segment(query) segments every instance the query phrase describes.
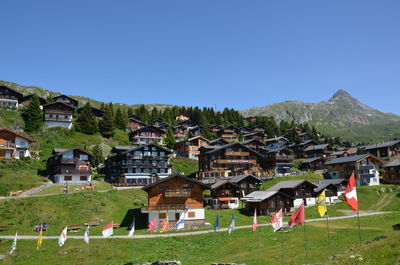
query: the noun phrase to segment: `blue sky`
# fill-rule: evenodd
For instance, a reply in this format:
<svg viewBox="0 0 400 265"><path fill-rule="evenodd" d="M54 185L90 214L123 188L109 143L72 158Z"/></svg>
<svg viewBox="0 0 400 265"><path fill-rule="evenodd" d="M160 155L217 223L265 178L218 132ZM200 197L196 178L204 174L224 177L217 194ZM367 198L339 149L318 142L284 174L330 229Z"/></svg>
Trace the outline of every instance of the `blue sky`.
<svg viewBox="0 0 400 265"><path fill-rule="evenodd" d="M400 113L399 101L400 83L400 1L337 0L333 1L309 0L250 1L224 0L179 1L167 0L85 1L3 0L0 4L0 29L3 37L0 46L0 79L27 85L34 85L72 95L88 96L98 100L131 104L146 103L162 103L195 106L212 106L216 103L219 110L225 107L241 109L287 100L300 100L310 102L326 101L338 89L344 89L362 102L386 112Z"/></svg>

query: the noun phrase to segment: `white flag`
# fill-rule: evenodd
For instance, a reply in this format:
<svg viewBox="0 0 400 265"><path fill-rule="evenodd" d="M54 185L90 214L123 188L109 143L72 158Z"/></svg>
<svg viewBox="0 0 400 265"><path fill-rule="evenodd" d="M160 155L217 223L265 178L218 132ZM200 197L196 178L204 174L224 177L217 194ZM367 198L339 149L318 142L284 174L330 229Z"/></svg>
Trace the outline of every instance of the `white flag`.
<svg viewBox="0 0 400 265"><path fill-rule="evenodd" d="M113 235L113 222L108 223L102 230L102 233L103 237L108 237L112 235Z"/></svg>
<svg viewBox="0 0 400 265"><path fill-rule="evenodd" d="M91 226L88 225L85 231L84 236L84 240L88 245L89 243L89 227Z"/></svg>
<svg viewBox="0 0 400 265"><path fill-rule="evenodd" d="M67 239L67 227L65 227L63 231L62 231L58 240L58 243L60 247L62 247Z"/></svg>
<svg viewBox="0 0 400 265"><path fill-rule="evenodd" d="M233 232L235 229L235 217L233 213L231 219L229 226L228 231L229 234Z"/></svg>
<svg viewBox="0 0 400 265"><path fill-rule="evenodd" d="M128 234L129 237L132 237L135 231L135 218L133 218L133 221L131 225L130 230Z"/></svg>
<svg viewBox="0 0 400 265"><path fill-rule="evenodd" d="M282 222L282 207L271 220L272 221L270 221L274 230L274 232L275 232L281 228L282 228L283 223Z"/></svg>
<svg viewBox="0 0 400 265"><path fill-rule="evenodd" d="M184 229L185 217L184 219L185 213L183 213L181 217L175 225L175 229L178 230Z"/></svg>
<svg viewBox="0 0 400 265"><path fill-rule="evenodd" d="M11 250L9 252L10 256L11 255L15 252L17 245L17 232L16 232L14 240L12 246Z"/></svg>

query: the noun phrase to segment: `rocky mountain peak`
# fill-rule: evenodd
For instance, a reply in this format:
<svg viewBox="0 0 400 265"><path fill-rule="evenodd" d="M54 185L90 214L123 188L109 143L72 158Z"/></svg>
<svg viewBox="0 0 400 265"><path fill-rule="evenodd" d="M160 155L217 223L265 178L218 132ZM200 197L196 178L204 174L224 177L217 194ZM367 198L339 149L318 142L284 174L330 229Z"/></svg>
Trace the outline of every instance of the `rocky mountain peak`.
<svg viewBox="0 0 400 265"><path fill-rule="evenodd" d="M352 101L357 102L357 100L353 97L346 91L342 89L339 89L329 100L330 102L335 101L341 101L345 100L348 101Z"/></svg>

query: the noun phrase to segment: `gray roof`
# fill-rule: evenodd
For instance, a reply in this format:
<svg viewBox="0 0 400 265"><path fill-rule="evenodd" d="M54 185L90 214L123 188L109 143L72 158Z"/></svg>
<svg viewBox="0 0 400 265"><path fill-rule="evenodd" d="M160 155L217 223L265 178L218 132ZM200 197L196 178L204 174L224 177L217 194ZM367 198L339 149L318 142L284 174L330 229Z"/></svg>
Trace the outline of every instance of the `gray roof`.
<svg viewBox="0 0 400 265"><path fill-rule="evenodd" d="M365 150L377 149L378 148L389 147L400 143L400 140L394 140L396 141L392 141L379 144L374 144L365 146L364 149Z"/></svg>
<svg viewBox="0 0 400 265"><path fill-rule="evenodd" d="M57 153L62 153L69 150L69 149L55 148L53 149L53 153L59 154Z"/></svg>
<svg viewBox="0 0 400 265"><path fill-rule="evenodd" d="M137 146L127 146L117 145L113 147L114 149L119 150L129 150L134 148Z"/></svg>
<svg viewBox="0 0 400 265"><path fill-rule="evenodd" d="M255 191L242 198L244 200L248 202L260 202L268 198L269 198L279 192L280 191Z"/></svg>
<svg viewBox="0 0 400 265"><path fill-rule="evenodd" d="M281 181L276 184L267 190L268 191L279 191L280 189L287 188L294 188L300 185L305 182L308 182L307 180L290 180L288 181ZM314 184L309 182L309 183L313 185L316 185Z"/></svg>
<svg viewBox="0 0 400 265"><path fill-rule="evenodd" d="M361 155L357 155L345 157L335 158L325 163L327 165L338 164L345 163L349 163L358 161L368 156L371 156L368 154L363 154Z"/></svg>
<svg viewBox="0 0 400 265"><path fill-rule="evenodd" d="M197 184L205 188L206 189L210 189L210 186L207 185L195 179L191 178L188 177L188 176L175 173L176 174L171 174L171 175L165 178L163 178L157 181L147 185L143 187L142 186L142 190L148 191L148 189L152 187L168 180L175 177L179 177L184 179L190 182L196 183Z"/></svg>
<svg viewBox="0 0 400 265"><path fill-rule="evenodd" d="M321 144L319 145L314 145L307 147L304 151L319 150L325 149L325 148L329 146L329 144Z"/></svg>
<svg viewBox="0 0 400 265"><path fill-rule="evenodd" d="M225 184L229 183L233 185L238 187L237 184L232 182L228 180L221 180L219 181L218 181L212 185L211 184L211 189L215 189Z"/></svg>
<svg viewBox="0 0 400 265"><path fill-rule="evenodd" d="M260 182L261 182L261 180L253 175L251 174L247 175L243 175L233 176L229 178L230 181L235 183L239 182L244 179L250 176L250 177L254 178Z"/></svg>
<svg viewBox="0 0 400 265"><path fill-rule="evenodd" d="M330 185L339 186L343 181L348 182L344 179L323 179L325 180L320 180L314 184L318 187L313 190L316 192L318 192L324 189Z"/></svg>
<svg viewBox="0 0 400 265"><path fill-rule="evenodd" d="M400 166L400 158L395 158L397 159L392 159L382 166L385 167L393 167Z"/></svg>
<svg viewBox="0 0 400 265"><path fill-rule="evenodd" d="M302 164L311 163L318 160L322 158L323 157L313 157L315 158L310 158L302 160L301 163Z"/></svg>

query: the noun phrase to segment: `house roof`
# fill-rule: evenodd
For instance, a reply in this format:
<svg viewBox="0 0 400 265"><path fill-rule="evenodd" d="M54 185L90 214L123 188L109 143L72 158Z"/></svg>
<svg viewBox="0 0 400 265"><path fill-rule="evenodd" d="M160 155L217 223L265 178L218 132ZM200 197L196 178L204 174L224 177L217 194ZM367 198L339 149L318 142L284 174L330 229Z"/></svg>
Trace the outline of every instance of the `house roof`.
<svg viewBox="0 0 400 265"><path fill-rule="evenodd" d="M113 147L112 150L119 150L123 151L130 150L136 147L137 146L127 146L117 145Z"/></svg>
<svg viewBox="0 0 400 265"><path fill-rule="evenodd" d="M369 150L381 148L388 147L395 145L400 143L400 140L394 140L396 141L391 141L383 143L378 144L374 144L368 145L364 147L364 150Z"/></svg>
<svg viewBox="0 0 400 265"><path fill-rule="evenodd" d="M397 159L392 159L383 165L383 167L393 167L400 166L400 158L395 158Z"/></svg>
<svg viewBox="0 0 400 265"><path fill-rule="evenodd" d="M265 145L265 143L264 143L258 139L254 138L250 139L240 142L243 144L244 144L244 145L252 142L255 141L262 145Z"/></svg>
<svg viewBox="0 0 400 265"><path fill-rule="evenodd" d="M17 96L23 97L23 94L19 92L14 89L10 88L10 87L3 84L1 84L0 87L3 87L17 94L19 95Z"/></svg>
<svg viewBox="0 0 400 265"><path fill-rule="evenodd" d="M196 184L200 185L206 189L210 189L210 186L207 185L195 179L190 178L187 176L179 174L171 174L171 175L165 178L163 178L153 183L147 185L142 188L143 190L147 191L152 187L168 180L175 177L179 177L185 179L190 182L196 183Z"/></svg>
<svg viewBox="0 0 400 265"><path fill-rule="evenodd" d="M279 141L283 141L288 142L290 141L286 138L282 136L277 136L279 137L270 138L265 140L266 142Z"/></svg>
<svg viewBox="0 0 400 265"><path fill-rule="evenodd" d="M272 153L281 151L281 150L285 149L289 150L286 145L288 144L285 142L276 142L278 143L273 143L266 146L265 149L268 153Z"/></svg>
<svg viewBox="0 0 400 265"><path fill-rule="evenodd" d="M328 147L330 147L329 144L319 144L321 145L317 145L307 146L309 147L305 148L304 152L305 151L308 152L306 151L318 150L322 150Z"/></svg>
<svg viewBox="0 0 400 265"><path fill-rule="evenodd" d="M347 163L357 162L358 161L364 159L369 156L373 158L377 161L381 161L379 159L369 154L363 154L361 155L357 155L345 157L335 158L331 160L326 162L325 164L328 165L338 164Z"/></svg>
<svg viewBox="0 0 400 265"><path fill-rule="evenodd" d="M276 184L268 189L266 190L269 191L279 191L280 189L295 188L304 183L308 183L316 187L316 185L306 180L291 180L287 181L281 181Z"/></svg>
<svg viewBox="0 0 400 265"><path fill-rule="evenodd" d="M53 156L56 155L60 155L65 153L69 151L78 150L91 156L92 156L94 155L89 152L78 147L74 147L76 148L68 149L54 148L53 151Z"/></svg>
<svg viewBox="0 0 400 265"><path fill-rule="evenodd" d="M330 186L338 188L337 187L339 186L331 183L313 183L317 186L314 190L314 192L319 192L325 189Z"/></svg>
<svg viewBox="0 0 400 265"><path fill-rule="evenodd" d="M235 143L228 144L220 146L211 147L210 150L207 151L206 154L210 154L215 152L221 150L228 148L232 146L238 145L248 150L249 151L254 153L260 156L262 156L263 155L253 149L246 146L239 142L235 142Z"/></svg>
<svg viewBox="0 0 400 265"><path fill-rule="evenodd" d="M227 144L229 143L225 140L221 138L216 138L218 139L212 140L208 143L211 144L215 143L219 141L222 141L226 143Z"/></svg>
<svg viewBox="0 0 400 265"><path fill-rule="evenodd" d="M170 154L171 152L172 154L172 151L168 149L158 145L154 144L146 144L148 145L137 146L130 149L128 149L120 154L125 154L129 152L144 148L145 147L154 146L159 148Z"/></svg>
<svg viewBox="0 0 400 265"><path fill-rule="evenodd" d="M216 189L225 184L229 184L228 183L234 186L239 187L237 184L228 180L221 180L219 181L218 181L212 185L211 184L211 189Z"/></svg>
<svg viewBox="0 0 400 265"><path fill-rule="evenodd" d="M77 104L78 104L78 100L75 99L69 96L65 95L59 95L57 96L56 96L51 99L55 100L59 99L57 98L64 97L70 99L71 101Z"/></svg>
<svg viewBox="0 0 400 265"><path fill-rule="evenodd" d="M138 129L131 132L130 134L134 134L141 131L148 129L154 130L165 134L165 131L152 125L149 125Z"/></svg>
<svg viewBox="0 0 400 265"><path fill-rule="evenodd" d="M261 202L275 195L276 194L281 193L278 191L255 191L251 193L242 198L246 201L249 202ZM282 194L290 198L292 198L288 195L283 193L280 194Z"/></svg>
<svg viewBox="0 0 400 265"><path fill-rule="evenodd" d="M17 136L26 140L30 142L35 142L34 140L28 137L14 131L10 129L6 128L0 128L0 132L3 131L7 131L11 133L16 135Z"/></svg>
<svg viewBox="0 0 400 265"><path fill-rule="evenodd" d="M241 181L246 178L250 177L255 179L260 182L263 182L260 179L251 174L247 174L249 175L245 175L231 176L229 179L229 181L237 183Z"/></svg>
<svg viewBox="0 0 400 265"><path fill-rule="evenodd" d="M63 102L55 101L57 102L54 102L43 105L43 109L44 108L51 105L61 104L68 107L73 110L75 109L75 107L71 105L67 104Z"/></svg>
<svg viewBox="0 0 400 265"><path fill-rule="evenodd" d="M322 184L329 185L327 184L339 185L345 183L347 183L347 180L346 179L342 179L338 178L340 179L326 179L320 180L314 183L314 184L318 185L316 184Z"/></svg>
<svg viewBox="0 0 400 265"><path fill-rule="evenodd" d="M322 157L313 157L315 158L310 158L302 160L301 163L302 164L304 164L311 163L320 159L322 159Z"/></svg>

